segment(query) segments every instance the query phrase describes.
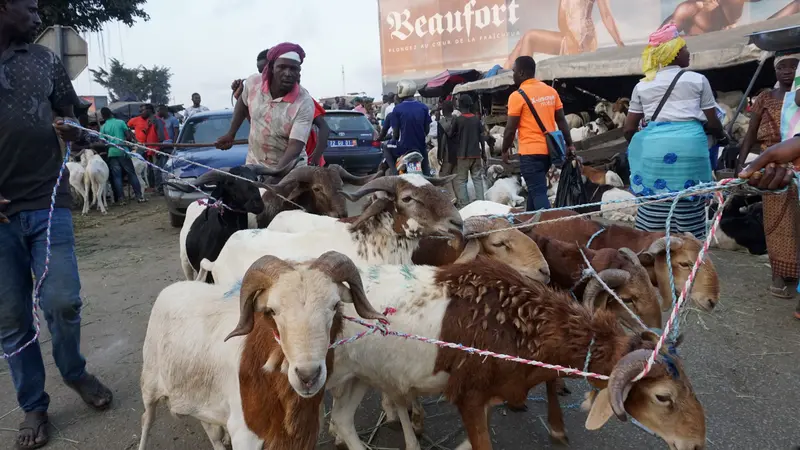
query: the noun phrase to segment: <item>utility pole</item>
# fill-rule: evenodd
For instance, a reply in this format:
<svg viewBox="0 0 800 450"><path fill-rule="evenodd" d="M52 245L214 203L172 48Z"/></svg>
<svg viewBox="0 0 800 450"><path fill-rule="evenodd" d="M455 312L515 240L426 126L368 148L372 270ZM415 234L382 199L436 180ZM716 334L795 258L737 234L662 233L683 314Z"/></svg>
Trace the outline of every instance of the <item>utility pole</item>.
<svg viewBox="0 0 800 450"><path fill-rule="evenodd" d="M346 88L345 77L345 69L343 64L342 66L342 94L345 95L347 94Z"/></svg>

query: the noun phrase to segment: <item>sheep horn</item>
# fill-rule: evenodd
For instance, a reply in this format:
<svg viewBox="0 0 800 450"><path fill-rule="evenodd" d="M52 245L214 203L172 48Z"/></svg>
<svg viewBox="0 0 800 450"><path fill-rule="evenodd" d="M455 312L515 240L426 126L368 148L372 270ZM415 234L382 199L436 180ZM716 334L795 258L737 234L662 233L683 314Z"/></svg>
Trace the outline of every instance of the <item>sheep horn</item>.
<svg viewBox="0 0 800 450"><path fill-rule="evenodd" d="M386 320L385 316L377 312L370 303L366 296L360 275L358 269L351 259L343 254L333 251L329 251L320 256L315 262L311 264L310 268L319 270L327 275L336 283L341 283L346 282L349 286L356 311L362 318L367 319Z"/></svg>
<svg viewBox="0 0 800 450"><path fill-rule="evenodd" d="M351 201L357 201L369 194L380 191L394 193L397 185L400 180L400 176L387 176L372 180L357 191L353 193L343 193L343 195Z"/></svg>
<svg viewBox="0 0 800 450"><path fill-rule="evenodd" d="M313 174L321 169L315 166L302 166L293 169L280 181L279 185L283 185L288 184L295 181L303 183L310 183L312 178Z"/></svg>
<svg viewBox="0 0 800 450"><path fill-rule="evenodd" d="M232 337L248 335L253 329L254 325L254 314L259 305L254 302L259 293L268 292L279 277L283 273L294 269L292 265L281 259L271 255L265 255L252 264L243 277L242 284L240 290L240 318L237 327L225 338L225 342Z"/></svg>
<svg viewBox="0 0 800 450"><path fill-rule="evenodd" d="M652 243L646 252L652 255L656 255L666 250L666 237L662 237ZM683 245L683 241L681 238L670 236L670 248L673 249L679 248Z"/></svg>
<svg viewBox="0 0 800 450"><path fill-rule="evenodd" d="M337 171L342 181L350 184L358 186L362 186L377 177L373 174L361 177L357 177L346 170L346 169L339 165L334 164L329 166L330 169Z"/></svg>
<svg viewBox="0 0 800 450"><path fill-rule="evenodd" d="M444 177L423 177L427 180L433 185L438 187L445 186L453 181L458 174L454 174Z"/></svg>
<svg viewBox="0 0 800 450"><path fill-rule="evenodd" d="M376 216L381 213L389 210L393 205L393 201L385 198L378 198L369 205L362 213L351 225L352 229L356 229L363 223L369 219ZM347 192L342 192L343 195L347 196Z"/></svg>
<svg viewBox="0 0 800 450"><path fill-rule="evenodd" d="M193 181L192 184L195 186L200 186L210 184L214 184L224 179L225 175L216 170L209 170ZM225 172L229 172L229 169L221 169Z"/></svg>
<svg viewBox="0 0 800 450"><path fill-rule="evenodd" d="M630 274L624 270L616 269L606 269L598 273L599 278L611 288L614 288L622 285L628 282L630 278ZM598 305L596 304L599 293L604 290L604 289L598 280L592 277L585 287L582 304L592 312Z"/></svg>
<svg viewBox="0 0 800 450"><path fill-rule="evenodd" d="M625 247L622 248L618 250L623 256L624 256L636 265L641 266L643 266L642 265L637 254L630 249Z"/></svg>
<svg viewBox="0 0 800 450"><path fill-rule="evenodd" d="M623 421L627 421L627 414L625 410L624 403L629 393L632 386L632 381L644 368L647 360L652 353L652 350L640 349L632 352L623 357L616 365L609 378L608 385L612 410L619 420Z"/></svg>
<svg viewBox="0 0 800 450"><path fill-rule="evenodd" d="M482 233L490 230L493 228L493 224L491 220L487 217L483 216L474 216L467 218L464 222L463 227L464 235L469 235L477 233Z"/></svg>

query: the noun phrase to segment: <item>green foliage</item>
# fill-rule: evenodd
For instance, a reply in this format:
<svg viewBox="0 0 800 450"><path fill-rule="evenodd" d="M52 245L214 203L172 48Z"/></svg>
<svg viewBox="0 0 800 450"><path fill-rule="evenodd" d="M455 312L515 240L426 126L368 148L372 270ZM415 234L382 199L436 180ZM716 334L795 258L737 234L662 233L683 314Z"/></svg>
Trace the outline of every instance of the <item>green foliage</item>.
<svg viewBox="0 0 800 450"><path fill-rule="evenodd" d="M156 104L168 104L171 87L170 80L172 75L169 68L156 66L149 68L141 66L134 68L125 67L119 60L112 58L110 62L110 67L108 71L102 68L90 69L94 81L108 90L111 101L131 101L148 102Z"/></svg>
<svg viewBox="0 0 800 450"><path fill-rule="evenodd" d="M131 27L138 20L150 20L148 16L141 7L147 0L39 0L40 15L43 22L43 28L53 25L72 26L78 31L100 31L105 23L112 21L119 21Z"/></svg>

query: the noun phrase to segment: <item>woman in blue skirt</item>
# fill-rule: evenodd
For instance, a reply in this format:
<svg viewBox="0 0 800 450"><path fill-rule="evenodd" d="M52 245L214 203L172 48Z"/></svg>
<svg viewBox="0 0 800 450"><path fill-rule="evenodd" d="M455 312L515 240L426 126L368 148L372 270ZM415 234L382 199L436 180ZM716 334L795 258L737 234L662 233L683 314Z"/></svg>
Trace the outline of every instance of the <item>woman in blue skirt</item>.
<svg viewBox="0 0 800 450"><path fill-rule="evenodd" d="M631 190L639 196L680 191L712 180L707 133L721 140L725 140L725 135L720 121L717 116L714 95L706 76L685 69L690 64L690 53L674 24L668 24L652 34L642 57L645 76L637 85L632 93L629 113L624 128L626 138L629 142L628 156L631 169ZM675 209L670 226L670 233L690 233L699 239L704 239L706 234L705 196L681 198ZM671 201L638 206L636 229L648 231L665 231Z"/></svg>

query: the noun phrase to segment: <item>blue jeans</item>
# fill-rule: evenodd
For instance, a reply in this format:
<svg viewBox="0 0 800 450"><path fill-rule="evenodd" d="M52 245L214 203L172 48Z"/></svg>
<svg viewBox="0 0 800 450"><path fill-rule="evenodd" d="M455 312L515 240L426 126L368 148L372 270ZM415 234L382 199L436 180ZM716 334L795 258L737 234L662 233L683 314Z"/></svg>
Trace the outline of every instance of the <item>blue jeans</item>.
<svg viewBox="0 0 800 450"><path fill-rule="evenodd" d="M108 165L110 170L112 190L114 195L115 201L119 202L124 198L123 187L123 170L127 175L130 183L133 188L135 195L137 199L143 196L141 187L132 162L132 157L128 156L117 156L108 158Z"/></svg>
<svg viewBox="0 0 800 450"><path fill-rule="evenodd" d="M543 209L547 209L551 207L547 194L547 173L551 165L549 155L520 155L520 172L526 183L528 194L527 206L526 210L531 211Z"/></svg>
<svg viewBox="0 0 800 450"><path fill-rule="evenodd" d="M35 333L32 315L32 294L34 287L31 272L39 279L44 269L46 250L46 233L49 210L23 211L9 217L10 224L0 224L0 269L4 279L0 284L0 336L4 352L10 354L32 339ZM40 305L52 339L52 354L64 381L76 381L84 375L86 362L80 351L80 316L81 306L79 273L74 249L75 245L71 213L69 209L58 208L54 210L51 232L51 253L49 270L40 291ZM35 342L8 361L18 403L24 412L47 411L50 399L45 390L45 369L39 344Z"/></svg>

